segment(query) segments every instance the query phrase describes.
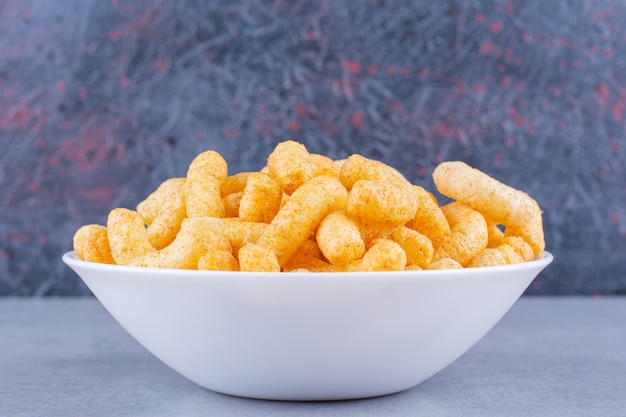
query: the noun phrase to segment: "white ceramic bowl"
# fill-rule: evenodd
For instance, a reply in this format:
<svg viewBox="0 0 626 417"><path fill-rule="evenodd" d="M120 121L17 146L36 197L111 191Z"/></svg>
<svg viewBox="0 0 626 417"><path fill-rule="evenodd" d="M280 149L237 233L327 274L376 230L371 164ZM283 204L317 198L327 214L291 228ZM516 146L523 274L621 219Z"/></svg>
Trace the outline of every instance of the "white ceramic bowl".
<svg viewBox="0 0 626 417"><path fill-rule="evenodd" d="M554 259L548 251L532 262L507 266L454 270L353 273L255 273L191 271L114 266L81 261L70 251L62 258L82 279L113 317L141 344L166 364L195 383L214 391L245 397L285 400L328 400L361 398L394 393L413 387L443 369L469 349L501 319L533 280Z"/></svg>

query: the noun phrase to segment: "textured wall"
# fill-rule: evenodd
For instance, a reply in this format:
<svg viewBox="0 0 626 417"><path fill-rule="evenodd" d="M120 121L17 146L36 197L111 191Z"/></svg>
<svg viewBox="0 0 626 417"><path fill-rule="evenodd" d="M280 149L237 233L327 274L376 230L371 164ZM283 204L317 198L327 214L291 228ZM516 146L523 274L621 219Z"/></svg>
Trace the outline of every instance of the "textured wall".
<svg viewBox="0 0 626 417"><path fill-rule="evenodd" d="M534 196L544 209L547 246L557 259L529 288L528 294L619 293L626 292L626 4L620 0L576 1L323 1L163 1L2 0L0 8L0 294L29 295L89 294L85 286L59 259L70 248L72 233L83 223L105 223L107 211L116 206L132 207L167 177L182 176L194 155L209 148L221 152L233 172L260 168L272 147L283 138L298 139L311 151L341 158L355 152L393 164L414 182L432 189L431 171L439 161L461 159Z"/></svg>

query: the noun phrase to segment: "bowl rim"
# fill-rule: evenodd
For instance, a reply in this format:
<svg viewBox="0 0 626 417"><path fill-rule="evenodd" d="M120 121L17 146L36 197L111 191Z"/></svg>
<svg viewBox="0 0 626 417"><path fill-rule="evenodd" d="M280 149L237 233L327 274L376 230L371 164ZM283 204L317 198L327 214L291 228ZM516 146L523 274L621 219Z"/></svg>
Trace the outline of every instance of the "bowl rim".
<svg viewBox="0 0 626 417"><path fill-rule="evenodd" d="M338 271L322 272L268 272L246 271L224 271L198 270L129 266L91 262L80 259L72 249L62 255L62 261L71 268L75 267L83 269L117 272L131 272L157 274L159 275L200 276L206 277L217 276L241 277L276 276L286 277L290 276L341 277L350 277L367 275L369 277L383 276L408 277L416 278L430 276L455 274L453 276L471 275L487 271L491 273L505 272L509 273L516 271L538 268L542 270L554 261L554 257L552 253L544 250L533 260L515 264L455 269L425 270L383 271L364 271L342 272Z"/></svg>

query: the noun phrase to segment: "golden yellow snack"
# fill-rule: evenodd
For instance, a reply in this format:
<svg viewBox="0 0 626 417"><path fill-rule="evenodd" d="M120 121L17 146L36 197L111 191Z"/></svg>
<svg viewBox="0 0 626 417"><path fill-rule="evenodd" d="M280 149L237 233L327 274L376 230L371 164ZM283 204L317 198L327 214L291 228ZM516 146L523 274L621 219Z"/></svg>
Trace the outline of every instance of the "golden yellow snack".
<svg viewBox="0 0 626 417"><path fill-rule="evenodd" d="M286 141L278 144L268 158L267 164L267 168L272 177L277 181L281 188L286 194L290 195L300 186L313 178L315 172L315 168L310 159L310 155L303 144L293 141Z"/></svg>
<svg viewBox="0 0 626 417"><path fill-rule="evenodd" d="M73 237L73 248L79 258L86 261L109 264L116 264L112 256L107 234L107 230L105 226L94 224L89 224L81 227L76 231Z"/></svg>
<svg viewBox="0 0 626 417"><path fill-rule="evenodd" d="M214 151L205 151L197 156L190 165L187 172L184 191L187 209L187 217L200 217L204 216L219 217L224 217L225 213L224 203L221 197L221 187L222 183L227 176L227 164L220 154Z"/></svg>
<svg viewBox="0 0 626 417"><path fill-rule="evenodd" d="M316 176L326 175L335 177L339 177L340 168L338 164L336 164L334 160L324 155L312 153L308 156L313 167L313 175Z"/></svg>
<svg viewBox="0 0 626 417"><path fill-rule="evenodd" d="M406 226L417 231L429 238L434 246L439 246L450 232L450 226L435 197L421 186L414 185L411 189L417 200L417 210L413 218L406 223Z"/></svg>
<svg viewBox="0 0 626 417"><path fill-rule="evenodd" d="M196 219L186 219L182 222L181 229L173 243L162 249L158 250L151 245L148 239L144 221L141 215L134 211L122 208L115 208L109 214L107 224L107 233L113 259L118 265L185 269L197 269L198 259L206 253L209 249L214 248L225 250L231 250L228 240L206 228Z"/></svg>
<svg viewBox="0 0 626 417"><path fill-rule="evenodd" d="M351 218L365 224L370 223L379 223L382 225L393 226L402 225L406 223L414 217L417 210L417 203L412 194L406 191L406 187L402 187L395 183L386 181L370 180L359 180L353 184L352 188L348 194L347 207L347 215Z"/></svg>
<svg viewBox="0 0 626 417"><path fill-rule="evenodd" d="M376 160L370 159L358 154L353 154L343 161L341 163L339 178L341 182L347 190L351 190L355 183L360 180L370 180L385 181L410 186L410 184L403 175L398 172L395 168Z"/></svg>
<svg viewBox="0 0 626 417"><path fill-rule="evenodd" d="M158 252L158 266L162 268L189 269L197 269L198 261L200 257L206 254L210 250L232 251L231 246L227 238L219 234L212 232L209 228L205 227L202 218L186 218L181 225L181 229L173 243Z"/></svg>
<svg viewBox="0 0 626 417"><path fill-rule="evenodd" d="M241 200L243 196L243 191L235 192L227 195L222 198L224 206L224 218L235 218L239 216L239 211Z"/></svg>
<svg viewBox="0 0 626 417"><path fill-rule="evenodd" d="M268 226L268 223L256 222L246 222L242 221L238 218L224 218L200 217L195 220L203 230L207 230L212 233L225 237L229 242L232 248L233 254L237 254L238 250L247 243L256 243L257 241Z"/></svg>
<svg viewBox="0 0 626 417"><path fill-rule="evenodd" d="M269 223L280 209L283 193L278 183L267 174L259 173L251 173L248 178L239 206L239 218L244 221Z"/></svg>
<svg viewBox="0 0 626 417"><path fill-rule="evenodd" d="M240 172L235 174L228 176L222 181L220 189L220 193L222 197L224 197L230 194L241 192L243 191L247 182L249 175L253 172Z"/></svg>
<svg viewBox="0 0 626 417"><path fill-rule="evenodd" d="M531 246L536 256L545 248L541 211L537 203L528 194L502 183L479 170L459 161L452 161L439 164L433 172L433 178L437 187L442 194L458 201L482 213L487 217L506 227L505 234L520 236L526 240Z"/></svg>
<svg viewBox="0 0 626 417"><path fill-rule="evenodd" d="M462 266L466 266L480 251L487 247L488 237L487 225L483 216L477 211L459 202L453 202L442 207L451 228L451 232L446 238L441 245L435 248L434 261L444 258L451 258L459 262Z"/></svg>
<svg viewBox="0 0 626 417"><path fill-rule="evenodd" d="M522 263L523 259L521 255L516 251L516 249L509 245L505 243L494 248L499 251L505 258L506 264L511 264Z"/></svg>
<svg viewBox="0 0 626 417"><path fill-rule="evenodd" d="M165 181L137 206L137 211L116 208L109 213L106 226L86 225L77 230L73 238L73 246L79 258L94 262L149 267L216 270L281 271L361 271L443 269L508 264L530 261L545 247L541 211L537 202L526 194L504 184L461 162L444 162L434 170L433 179L440 192L455 201L441 207L434 195L422 187L411 184L396 168L357 154L336 162L323 155L309 153L304 145L294 141L286 141L278 144L268 157L266 166L258 172L242 172L229 176L227 162L215 151L202 152L193 159L184 178L173 178Z"/></svg>
<svg viewBox="0 0 626 417"><path fill-rule="evenodd" d="M365 244L361 236L358 224L347 216L344 210L339 210L329 214L322 220L317 229L316 236L316 240L319 247L324 256L332 264L342 266L347 264L361 257L365 250Z"/></svg>
<svg viewBox="0 0 626 417"><path fill-rule="evenodd" d="M286 203L289 200L290 196L291 195L289 195L284 192L283 192L280 205L280 208L282 208Z"/></svg>
<svg viewBox="0 0 626 417"><path fill-rule="evenodd" d="M108 238L112 255L116 263L120 265L147 267L159 267L158 250L151 245L148 239L147 232L144 219L140 214L134 211L122 208L116 208L109 213L107 223Z"/></svg>
<svg viewBox="0 0 626 417"><path fill-rule="evenodd" d="M538 204L537 207L537 215L527 223L519 226L507 226L505 230L505 236L517 236L521 237L532 247L534 256L538 256L545 248L544 233L541 215Z"/></svg>
<svg viewBox="0 0 626 417"><path fill-rule="evenodd" d="M383 238L388 237L391 232L396 226L384 224L375 221L367 222L361 220L356 223L358 223L360 232L363 239L365 243L366 248L371 245L372 240L379 238Z"/></svg>
<svg viewBox="0 0 626 417"><path fill-rule="evenodd" d="M500 245L503 241L505 237L504 233L500 226L496 224L488 224L488 247L494 248Z"/></svg>
<svg viewBox="0 0 626 417"><path fill-rule="evenodd" d="M337 271L338 268L320 258L305 252L297 252L286 262L282 269L285 272L297 271L320 272L326 272Z"/></svg>
<svg viewBox="0 0 626 417"><path fill-rule="evenodd" d="M206 254L200 257L198 261L198 270L238 271L239 267L238 261L232 253L231 251L218 249L209 249Z"/></svg>
<svg viewBox="0 0 626 417"><path fill-rule="evenodd" d="M348 265L345 270L353 272L358 271L364 271L368 272L375 271L400 271L405 269L407 264L406 253L399 244L389 239L380 238L373 240L371 245L361 259L354 261Z"/></svg>
<svg viewBox="0 0 626 417"><path fill-rule="evenodd" d="M503 253L495 248L485 248L478 253L469 263L467 266L469 268L491 266L507 265L506 259Z"/></svg>
<svg viewBox="0 0 626 417"><path fill-rule="evenodd" d="M431 262L434 252L433 244L428 238L415 230L412 229L405 226L397 226L391 231L389 238L396 242L402 247L406 254L407 262L407 266L417 265L421 268L426 268Z"/></svg>
<svg viewBox="0 0 626 417"><path fill-rule="evenodd" d="M464 267L460 263L455 260L451 258L442 258L438 260L433 262L429 265L427 269L431 270L450 269L461 269Z"/></svg>
<svg viewBox="0 0 626 417"><path fill-rule="evenodd" d="M272 272L280 272L281 268L275 255L271 248L256 244L250 243L241 248L238 253L239 266L241 271Z"/></svg>
<svg viewBox="0 0 626 417"><path fill-rule="evenodd" d="M302 243L309 238L319 223L328 213L345 208L347 199L347 191L336 178L328 176L317 176L300 186L290 197L285 204L279 211L256 243L271 248L274 252L281 266L291 257Z"/></svg>
<svg viewBox="0 0 626 417"><path fill-rule="evenodd" d="M500 245L507 245L513 248L520 256L523 262L527 262L534 259L534 254L531 246L522 238L518 236L505 236L501 241Z"/></svg>
<svg viewBox="0 0 626 417"><path fill-rule="evenodd" d="M185 182L185 178L173 178L165 181L152 193L144 200L137 205L137 212L141 214L145 222L148 226L148 238L151 244L157 249L161 249L173 242L180 229L182 221L186 216L186 209L184 188Z"/></svg>
<svg viewBox="0 0 626 417"><path fill-rule="evenodd" d="M317 242L313 239L309 238L302 243L298 249L296 253L302 253L322 259L321 258L324 256Z"/></svg>

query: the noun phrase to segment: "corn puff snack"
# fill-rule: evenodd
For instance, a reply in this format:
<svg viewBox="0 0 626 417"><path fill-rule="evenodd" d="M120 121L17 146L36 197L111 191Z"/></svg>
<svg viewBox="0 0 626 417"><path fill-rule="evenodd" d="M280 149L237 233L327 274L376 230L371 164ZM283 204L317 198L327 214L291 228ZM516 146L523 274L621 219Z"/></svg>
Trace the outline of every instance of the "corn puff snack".
<svg viewBox="0 0 626 417"><path fill-rule="evenodd" d="M165 181L151 194L143 201L137 205L137 212L143 216L145 222L148 227L148 238L151 244L157 249L161 249L172 243L180 229L183 220L186 216L186 209L184 188L185 184L185 178L174 178Z"/></svg>
<svg viewBox="0 0 626 417"><path fill-rule="evenodd" d="M460 161L441 163L433 172L433 178L437 187L441 193L466 205L482 213L487 217L496 221L506 227L505 234L523 237L531 246L536 257L545 247L542 222L542 213L537 203L527 194L502 183L482 172Z"/></svg>
<svg viewBox="0 0 626 417"><path fill-rule="evenodd" d="M284 264L295 252L298 247L312 234L319 223L328 213L346 207L347 192L341 183L336 178L328 176L319 176L313 178L305 183L294 192L276 215L268 227L261 236L258 243L271 248L275 253L280 264Z"/></svg>
<svg viewBox="0 0 626 417"><path fill-rule="evenodd" d="M433 193L418 185L412 184L396 169L384 163L356 154L340 160L309 152L304 145L295 141L285 141L278 144L268 156L265 166L258 172L246 171L229 175L227 162L219 153L210 150L200 153L191 161L184 177L168 179L136 205L136 210L116 207L110 211L105 225L90 224L80 227L73 236L73 246L77 257L85 261L141 267L187 269L214 271L295 272L413 271L497 266L532 261L545 247L540 207L531 197L460 161L445 162L435 167L433 178L439 192L453 201L441 206Z"/></svg>
<svg viewBox="0 0 626 417"><path fill-rule="evenodd" d="M187 216L192 217L208 216L215 217L224 217L225 211L224 204L221 198L221 190L222 184L227 176L227 163L217 152L211 151L207 151L200 154L193 160L188 169L184 188Z"/></svg>

